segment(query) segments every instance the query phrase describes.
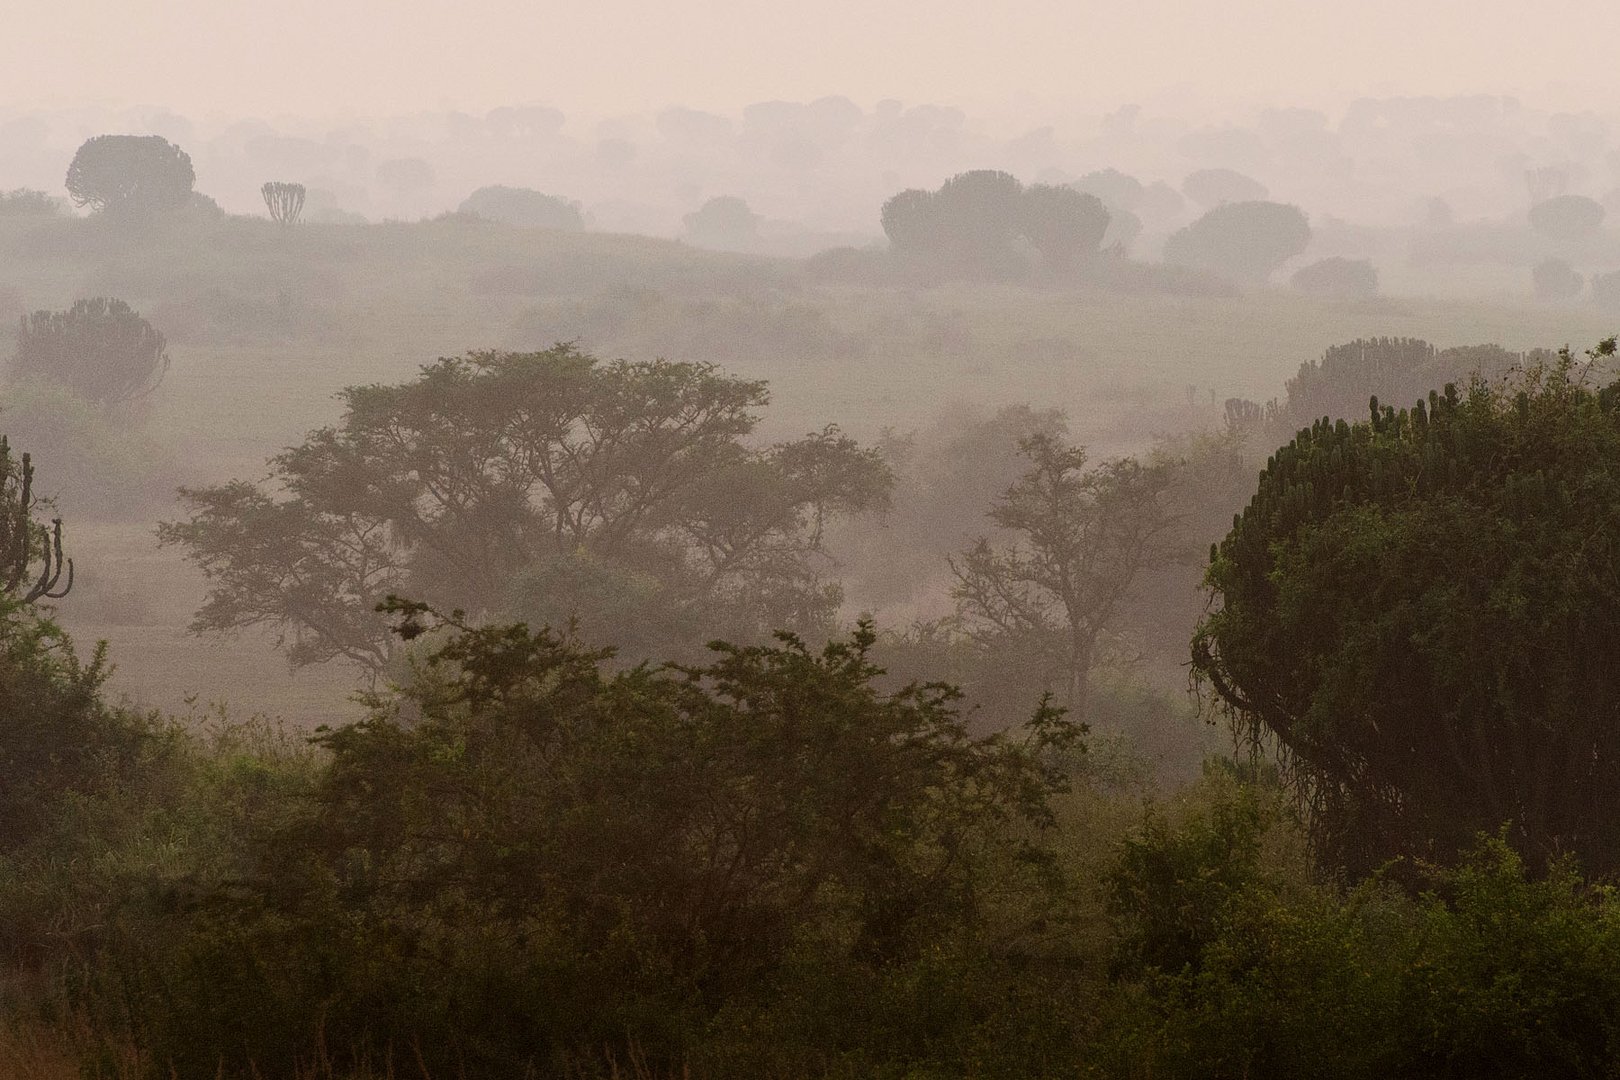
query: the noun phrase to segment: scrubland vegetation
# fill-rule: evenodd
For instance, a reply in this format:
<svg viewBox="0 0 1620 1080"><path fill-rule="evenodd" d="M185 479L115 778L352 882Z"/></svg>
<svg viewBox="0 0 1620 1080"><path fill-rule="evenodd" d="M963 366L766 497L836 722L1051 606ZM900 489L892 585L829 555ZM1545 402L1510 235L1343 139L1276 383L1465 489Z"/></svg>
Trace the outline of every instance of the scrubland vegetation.
<svg viewBox="0 0 1620 1080"><path fill-rule="evenodd" d="M831 249L801 260L705 249L754 245L762 223L741 199L712 198L684 217L688 243L595 232L572 200L488 184L438 218L370 224L324 219L301 181L264 181L265 218L228 215L197 193L190 158L162 139L88 141L66 183L84 218L27 192L0 197L0 303L19 319L0 414L0 846L0 1058L28 1077L1360 1077L1613 1076L1620 1057L1616 632L1620 382L1602 308L1566 305L1573 265L1534 273L1545 303L1389 295L1373 260L1313 252L1312 217L1235 169L1201 169L1176 188L1106 169L1060 184L973 170L872 206L889 247ZM1550 187L1510 239L1514 259L1601 249L1602 206ZM403 191L432 183L424 162L402 157L377 174ZM1163 231L1162 259L1130 252L1145 220Z"/></svg>

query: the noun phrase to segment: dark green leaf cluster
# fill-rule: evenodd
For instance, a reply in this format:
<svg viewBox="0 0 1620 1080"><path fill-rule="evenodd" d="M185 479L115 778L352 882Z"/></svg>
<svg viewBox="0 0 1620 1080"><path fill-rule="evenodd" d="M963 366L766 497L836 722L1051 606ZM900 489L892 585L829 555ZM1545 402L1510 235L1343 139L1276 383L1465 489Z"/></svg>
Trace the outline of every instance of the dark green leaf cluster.
<svg viewBox="0 0 1620 1080"><path fill-rule="evenodd" d="M515 1075L630 1042L660 1062L678 1061L718 1010L768 998L784 972L807 956L828 971L875 973L981 931L1014 881L1031 920L1055 903L1057 879L1042 834L1055 823L1048 802L1066 781L1048 762L1081 734L1055 710L1041 708L1022 741L966 734L950 687L928 684L878 691L869 626L816 652L788 634L771 646L718 645L705 665L607 671L603 653L522 625L471 627L416 604L392 603L406 633L438 625L451 634L410 690L378 701L370 719L322 735L330 760L307 806L261 839L257 868L225 894L161 965L164 1039L158 1054L181 1068L256 1068L277 1076L311 1055L316 1031L341 1053L414 1045L430 1075ZM1036 928L1001 922L1002 949L1028 947Z"/></svg>
<svg viewBox="0 0 1620 1080"><path fill-rule="evenodd" d="M1513 841L1537 863L1569 851L1604 873L1620 866L1620 845L1610 824L1620 816L1620 684L1606 660L1620 641L1620 385L1588 389L1569 356L1502 389L1477 382L1464 394L1451 386L1402 411L1373 402L1368 422L1318 421L1270 458L1253 499L1212 554L1207 580L1219 602L1194 639L1195 666L1256 740L1274 741L1291 765L1327 860L1359 872L1400 854L1448 857L1479 831L1511 820Z"/></svg>
<svg viewBox="0 0 1620 1080"><path fill-rule="evenodd" d="M1374 879L1348 892L1311 884L1285 871L1272 847L1277 816L1270 799L1251 791L1228 796L1176 826L1154 811L1110 876L1111 908L1117 919L1116 984L1092 1058L1094 1075L1213 1079L1312 1077L1348 1080L1611 1077L1620 1051L1620 979L1611 960L1620 943L1620 911L1611 890L1591 887L1560 862L1546 876L1534 876L1501 838L1477 838L1456 868L1424 874L1416 897Z"/></svg>

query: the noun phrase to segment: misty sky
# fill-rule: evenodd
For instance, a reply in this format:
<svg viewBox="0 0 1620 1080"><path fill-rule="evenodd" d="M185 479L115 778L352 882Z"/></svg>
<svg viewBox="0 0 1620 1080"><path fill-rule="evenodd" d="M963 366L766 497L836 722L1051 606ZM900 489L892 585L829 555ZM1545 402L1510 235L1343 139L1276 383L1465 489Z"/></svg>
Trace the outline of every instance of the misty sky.
<svg viewBox="0 0 1620 1080"><path fill-rule="evenodd" d="M1185 99L1276 100L1327 106L1363 95L1511 92L1568 109L1586 103L1605 112L1620 99L1620 75L1610 53L1620 33L1620 3L1611 0L1205 0L1029 0L1010 6L972 0L816 0L812 2L609 0L563 3L526 0L58 0L17 0L0 37L0 101L9 106L162 105L190 115L373 114L447 108L480 111L503 104L550 104L574 116L597 116L674 104L721 109L770 98L802 100L839 93L866 105L885 98L947 102L1115 104L1168 90Z"/></svg>

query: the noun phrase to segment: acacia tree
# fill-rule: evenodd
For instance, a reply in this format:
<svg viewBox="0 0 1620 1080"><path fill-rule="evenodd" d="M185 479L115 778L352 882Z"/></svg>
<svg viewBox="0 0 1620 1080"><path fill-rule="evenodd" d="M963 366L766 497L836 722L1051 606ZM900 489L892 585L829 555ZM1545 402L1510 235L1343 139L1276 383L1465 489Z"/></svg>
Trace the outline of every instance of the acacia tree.
<svg viewBox="0 0 1620 1080"><path fill-rule="evenodd" d="M1169 535L1174 519L1160 501L1172 478L1168 467L1124 458L1088 468L1084 448L1068 445L1050 434L1040 433L1021 440L1019 452L1031 462L1027 471L1004 493L989 515L994 523L1013 534L1012 542L999 545L984 537L951 564L958 613L968 633L984 644L1038 650L1069 708L1083 711L1089 678L1101 637L1116 626L1121 610L1140 571L1171 554Z"/></svg>
<svg viewBox="0 0 1620 1080"><path fill-rule="evenodd" d="M165 337L123 300L99 297L79 300L68 311L37 311L22 318L12 367L13 375L41 377L67 386L84 400L109 406L148 394L160 383L169 366Z"/></svg>
<svg viewBox="0 0 1620 1080"><path fill-rule="evenodd" d="M1399 413L1373 400L1369 422L1318 421L1272 457L1249 504L1211 555L1207 582L1218 604L1197 631L1192 662L1243 733L1278 751L1311 815L1316 841L1328 862L1358 873L1398 855L1446 858L1508 821L1516 844L1537 863L1571 851L1601 874L1620 868L1620 680L1611 661L1620 646L1620 384L1588 389L1567 355L1506 388L1477 382L1464 394L1451 387Z"/></svg>
<svg viewBox="0 0 1620 1080"><path fill-rule="evenodd" d="M306 197L306 187L299 183L268 181L261 187L261 194L272 220L280 224L289 225L296 224L300 218Z"/></svg>
<svg viewBox="0 0 1620 1080"><path fill-rule="evenodd" d="M406 594L476 613L503 612L537 568L549 576L541 601L563 592L554 575L597 574L653 581L647 600L658 610L634 613L631 621L665 620L686 632L764 632L777 627L824 629L839 598L836 588L821 579L823 522L879 504L886 498L890 476L879 458L834 429L763 449L745 445L768 398L765 383L732 377L705 363L601 362L569 345L538 353L476 353L428 365L413 383L349 387L342 421L273 459L270 481L184 490L192 518L160 526L160 540L184 548L210 579L211 590L192 627L205 632L268 624L283 634L295 665L344 656L378 672L390 663L390 638L374 607L391 594ZM579 612L549 606L537 614L559 624Z"/></svg>
<svg viewBox="0 0 1620 1080"><path fill-rule="evenodd" d="M76 205L115 215L139 214L183 209L190 201L196 177L189 154L160 136L100 135L87 140L77 151L66 175L65 186Z"/></svg>

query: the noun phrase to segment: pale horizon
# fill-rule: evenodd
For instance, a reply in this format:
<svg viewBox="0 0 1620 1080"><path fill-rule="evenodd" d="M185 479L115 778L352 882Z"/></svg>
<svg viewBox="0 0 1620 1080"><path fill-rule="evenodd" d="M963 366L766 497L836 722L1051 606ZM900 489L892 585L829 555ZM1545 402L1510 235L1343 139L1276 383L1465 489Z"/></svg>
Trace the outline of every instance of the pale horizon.
<svg viewBox="0 0 1620 1080"><path fill-rule="evenodd" d="M726 112L756 101L847 97L866 108L884 100L956 104L995 114L1103 111L1130 102L1185 101L1220 110L1273 101L1334 111L1358 97L1512 95L1539 107L1607 112L1620 100L1620 78L1606 52L1620 30L1620 8L1595 0L1573 0L1531 20L1522 5L1436 0L1418 14L1396 0L1369 0L1353 5L1246 0L1191 14L1171 0L1122 5L1034 3L1007 19L967 3L887 3L878 8L846 0L787 9L725 0L700 13L643 2L606 3L574 9L491 0L452 5L420 1L350 3L341 9L305 0L265 8L187 0L129 6L98 0L70 0L15 13L0 48L0 91L10 110L148 107L198 118L365 117L541 104L558 108L574 120L599 119L678 105Z"/></svg>

